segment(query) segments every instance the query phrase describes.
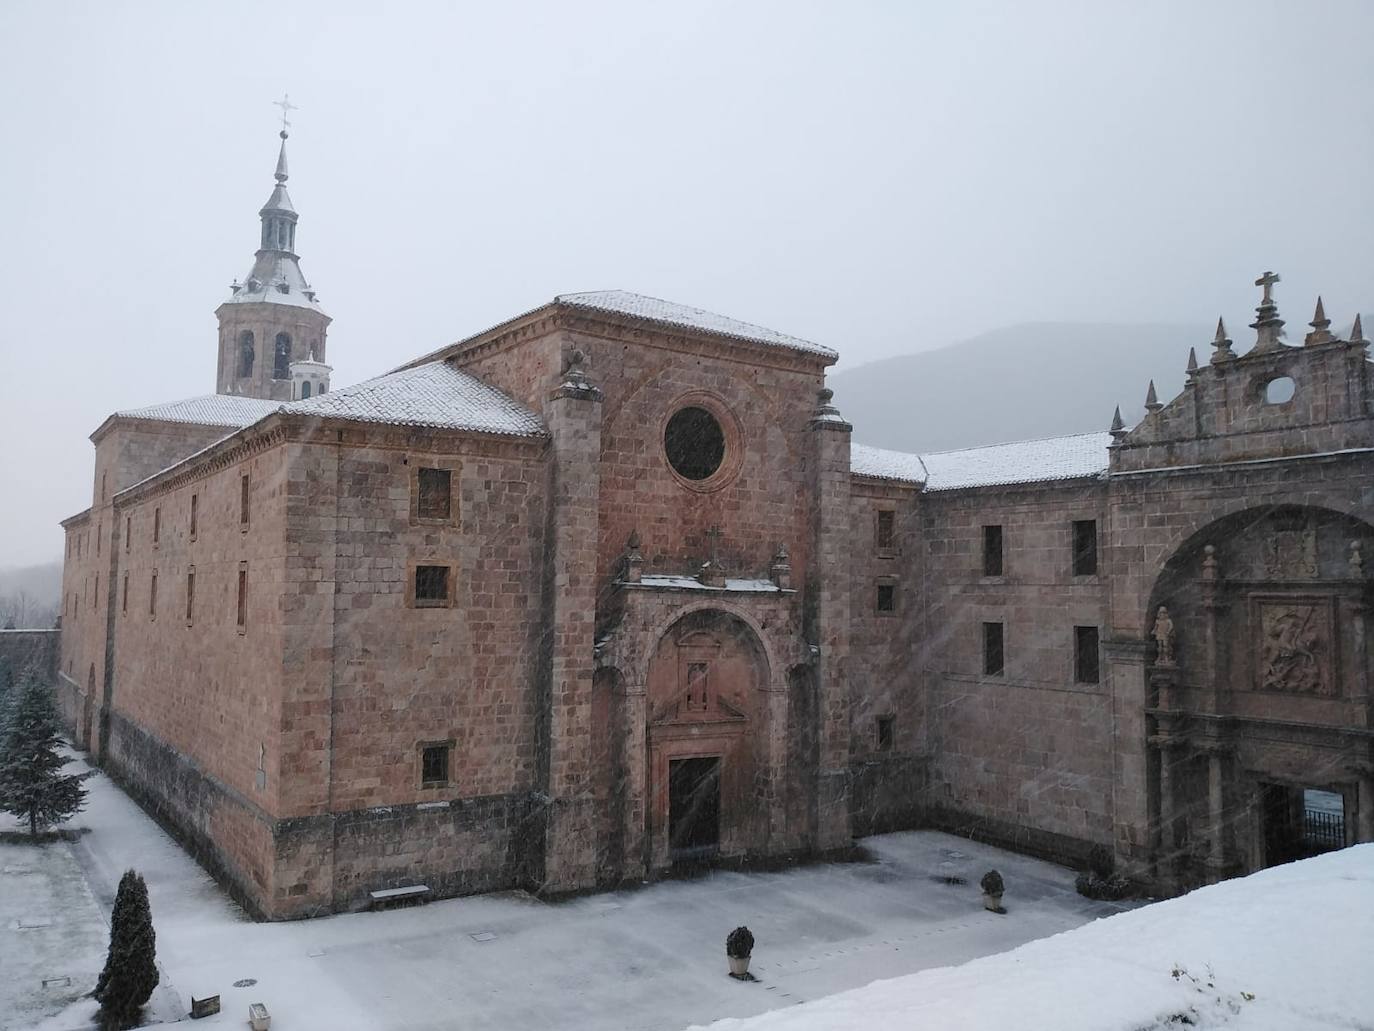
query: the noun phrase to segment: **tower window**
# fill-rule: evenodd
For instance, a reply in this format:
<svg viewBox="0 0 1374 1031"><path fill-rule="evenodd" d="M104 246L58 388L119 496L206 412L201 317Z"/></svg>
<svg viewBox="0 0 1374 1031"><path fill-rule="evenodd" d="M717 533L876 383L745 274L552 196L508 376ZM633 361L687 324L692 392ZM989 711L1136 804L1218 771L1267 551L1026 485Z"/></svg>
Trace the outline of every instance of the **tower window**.
<svg viewBox="0 0 1374 1031"><path fill-rule="evenodd" d="M983 575L987 577L1002 576L1004 568L1003 557L1003 529L1001 525L984 525L983 530L983 560L982 565Z"/></svg>
<svg viewBox="0 0 1374 1031"><path fill-rule="evenodd" d="M273 378L279 380L288 379L290 375L291 349L291 336L285 332L277 334L275 341L274 364Z"/></svg>
<svg viewBox="0 0 1374 1031"><path fill-rule="evenodd" d="M194 609L195 589L195 571L193 566L188 569L186 579L186 622L189 627L192 623Z"/></svg>
<svg viewBox="0 0 1374 1031"><path fill-rule="evenodd" d="M415 577L415 607L445 607L448 603L449 597L448 566L416 566Z"/></svg>
<svg viewBox="0 0 1374 1031"><path fill-rule="evenodd" d="M983 674L989 676L1001 676L1004 672L1004 625L999 622L984 622L982 626L983 632Z"/></svg>
<svg viewBox="0 0 1374 1031"><path fill-rule="evenodd" d="M312 388L310 381L303 381L301 388L301 398L305 399L311 398Z"/></svg>
<svg viewBox="0 0 1374 1031"><path fill-rule="evenodd" d="M252 376L255 357L255 339L252 330L244 330L239 337L239 357L238 374L239 378L247 378Z"/></svg>
<svg viewBox="0 0 1374 1031"><path fill-rule="evenodd" d="M1097 627L1076 626L1074 630L1075 652L1075 682L1083 684L1096 684L1100 682L1100 666L1099 631Z"/></svg>
<svg viewBox="0 0 1374 1031"><path fill-rule="evenodd" d="M152 540L155 548L158 544L160 539L160 507L155 507L154 511L153 528Z"/></svg>

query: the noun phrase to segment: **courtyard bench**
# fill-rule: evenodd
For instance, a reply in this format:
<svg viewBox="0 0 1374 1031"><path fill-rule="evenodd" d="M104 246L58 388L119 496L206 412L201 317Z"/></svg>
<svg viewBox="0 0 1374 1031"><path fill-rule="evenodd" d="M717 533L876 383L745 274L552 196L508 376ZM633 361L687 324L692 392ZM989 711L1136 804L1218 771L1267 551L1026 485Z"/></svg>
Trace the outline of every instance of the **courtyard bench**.
<svg viewBox="0 0 1374 1031"><path fill-rule="evenodd" d="M378 909L414 901L420 901L431 892L429 887L422 884L370 891L371 904L373 909Z"/></svg>

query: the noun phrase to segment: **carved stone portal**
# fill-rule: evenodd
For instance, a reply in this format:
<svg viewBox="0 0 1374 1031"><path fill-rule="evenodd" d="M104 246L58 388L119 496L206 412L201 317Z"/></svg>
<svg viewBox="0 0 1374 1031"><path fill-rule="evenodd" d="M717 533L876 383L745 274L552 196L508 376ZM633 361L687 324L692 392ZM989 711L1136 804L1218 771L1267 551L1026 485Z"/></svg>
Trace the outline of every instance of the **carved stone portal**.
<svg viewBox="0 0 1374 1031"><path fill-rule="evenodd" d="M1267 575L1273 578L1315 579L1318 575L1317 548L1317 535L1315 525L1309 520L1295 528L1275 528L1264 542L1264 562Z"/></svg>
<svg viewBox="0 0 1374 1031"><path fill-rule="evenodd" d="M1331 666L1334 651L1329 603L1321 600L1274 600L1258 600L1259 655L1257 665L1259 689L1310 695L1330 695L1334 682Z"/></svg>

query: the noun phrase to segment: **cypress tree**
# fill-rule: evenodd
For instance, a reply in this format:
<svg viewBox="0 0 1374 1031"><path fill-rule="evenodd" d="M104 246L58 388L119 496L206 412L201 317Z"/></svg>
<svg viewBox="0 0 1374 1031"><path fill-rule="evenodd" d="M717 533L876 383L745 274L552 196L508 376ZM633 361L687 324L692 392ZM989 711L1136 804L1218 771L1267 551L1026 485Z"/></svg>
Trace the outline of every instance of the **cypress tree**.
<svg viewBox="0 0 1374 1031"><path fill-rule="evenodd" d="M120 1031L138 1026L143 1008L160 979L155 958L155 939L146 884L142 876L129 869L121 878L112 915L110 943L105 967L92 994L101 1003L98 1017L102 1031Z"/></svg>
<svg viewBox="0 0 1374 1031"><path fill-rule="evenodd" d="M86 791L82 783L91 773L63 775L61 771L68 761L60 752L60 726L50 690L37 676L30 674L9 707L9 714L0 731L0 808L28 820L32 834L69 818L84 807Z"/></svg>

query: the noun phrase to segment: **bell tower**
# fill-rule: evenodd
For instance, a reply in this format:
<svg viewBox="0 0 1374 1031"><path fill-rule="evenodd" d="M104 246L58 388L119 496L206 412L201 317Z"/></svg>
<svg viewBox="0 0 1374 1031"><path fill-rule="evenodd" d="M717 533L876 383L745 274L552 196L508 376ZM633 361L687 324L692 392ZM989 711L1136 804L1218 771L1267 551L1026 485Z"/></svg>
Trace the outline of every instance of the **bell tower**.
<svg viewBox="0 0 1374 1031"><path fill-rule="evenodd" d="M327 327L331 320L323 311L310 284L304 278L295 249L298 216L287 192L288 167L286 153L289 101L284 98L280 148L275 173L275 188L259 213L261 222L260 241L253 266L245 281L232 283L231 296L215 310L220 325L216 393L289 401L293 395L292 364L305 361L325 363Z"/></svg>

